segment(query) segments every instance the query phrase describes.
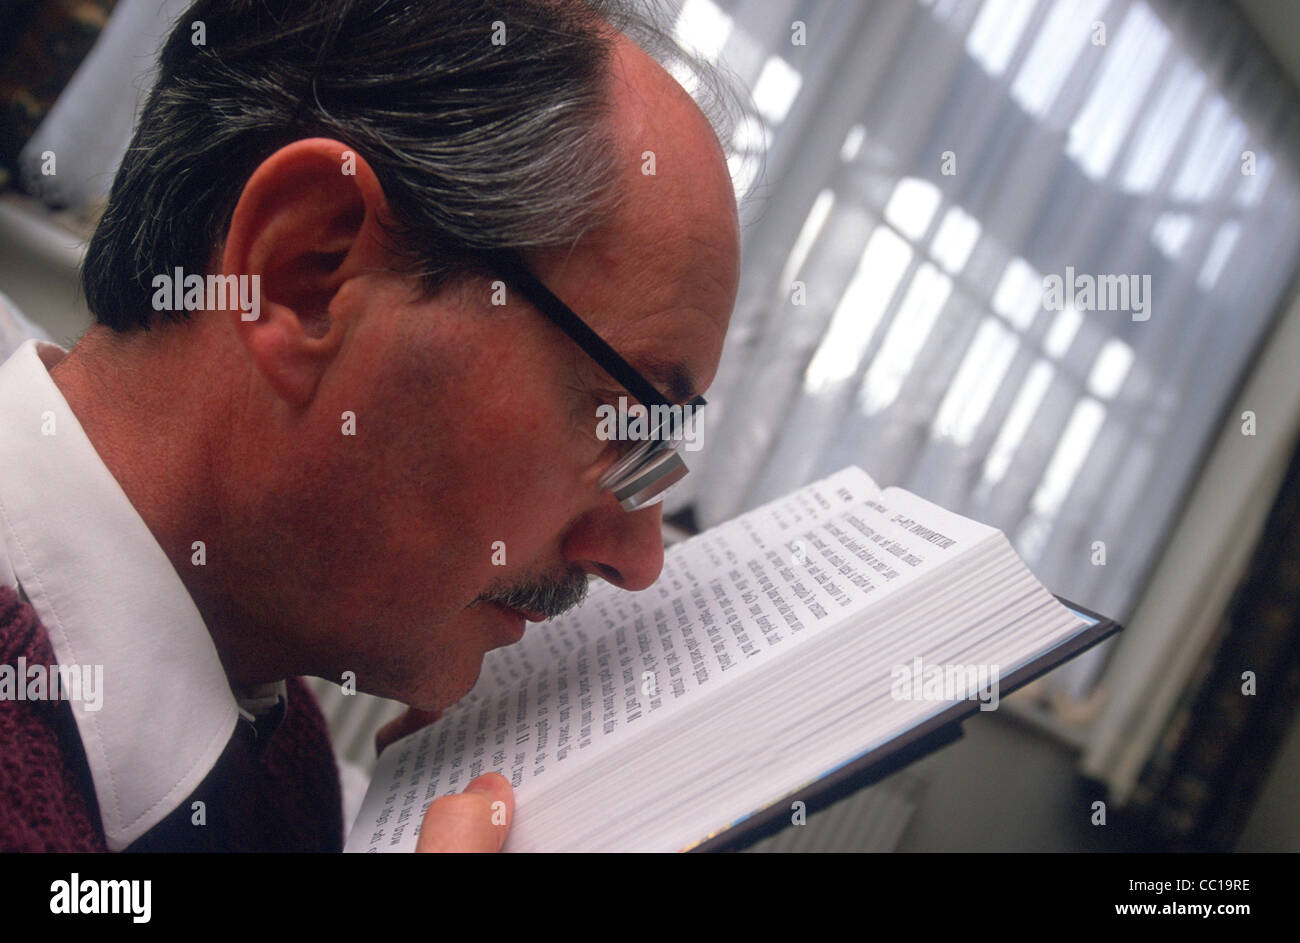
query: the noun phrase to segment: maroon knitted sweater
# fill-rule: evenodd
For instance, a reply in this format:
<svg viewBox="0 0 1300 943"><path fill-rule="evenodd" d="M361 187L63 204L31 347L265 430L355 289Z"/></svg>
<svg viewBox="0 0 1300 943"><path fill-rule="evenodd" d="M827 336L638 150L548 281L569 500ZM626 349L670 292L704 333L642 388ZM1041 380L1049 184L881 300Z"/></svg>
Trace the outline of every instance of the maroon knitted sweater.
<svg viewBox="0 0 1300 943"><path fill-rule="evenodd" d="M242 720L211 773L175 811L128 848L132 851L340 851L343 833L339 779L324 720L308 688L297 678L287 681L288 703L283 720L272 735L260 741L253 726ZM91 776L70 705L65 701L0 700L0 851L106 851L106 845ZM54 658L47 634L34 610L9 586L0 586L0 663L17 666L20 655L30 664L53 665ZM206 824L194 825L193 802L203 800Z"/></svg>

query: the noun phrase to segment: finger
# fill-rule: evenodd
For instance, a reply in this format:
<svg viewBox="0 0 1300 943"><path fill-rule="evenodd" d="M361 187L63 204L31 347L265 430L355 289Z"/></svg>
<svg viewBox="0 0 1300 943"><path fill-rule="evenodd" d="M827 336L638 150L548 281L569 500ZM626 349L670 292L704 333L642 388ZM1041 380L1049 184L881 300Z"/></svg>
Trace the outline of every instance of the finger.
<svg viewBox="0 0 1300 943"><path fill-rule="evenodd" d="M409 708L402 715L382 726L375 735L376 754L381 753L393 742L437 720L442 714L441 710L427 711Z"/></svg>
<svg viewBox="0 0 1300 943"><path fill-rule="evenodd" d="M504 777L496 773L487 773L473 780L462 793L443 797L431 803L424 817L417 843L417 852L495 852L501 850L514 814L514 798L512 789Z"/></svg>

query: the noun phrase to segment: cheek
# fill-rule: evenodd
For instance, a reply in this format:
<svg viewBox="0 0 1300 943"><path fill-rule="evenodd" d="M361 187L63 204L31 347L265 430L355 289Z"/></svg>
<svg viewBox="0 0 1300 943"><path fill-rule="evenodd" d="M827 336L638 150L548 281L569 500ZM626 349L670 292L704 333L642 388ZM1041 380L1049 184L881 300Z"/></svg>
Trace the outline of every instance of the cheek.
<svg viewBox="0 0 1300 943"><path fill-rule="evenodd" d="M454 482L459 534L474 540L474 546L489 566L488 579L496 578L500 574L498 542L504 542L508 567L527 563L557 539L565 521L573 515L582 468L575 458L564 417L553 410L539 408L539 398L515 398L506 407L480 411L474 421L465 424L453 433L448 472Z"/></svg>
<svg viewBox="0 0 1300 943"><path fill-rule="evenodd" d="M369 516L354 550L360 571L356 584L366 586L370 597L400 622L433 628L442 649L437 659L453 665L457 679L478 665L484 651L493 646L483 636L491 622L466 606L493 584L553 566L559 555L560 538L570 517L575 488L573 469L557 465L555 450L546 448L540 433L520 436L518 424L496 421L442 427L429 436L412 437L403 462L389 461L368 468L372 483L356 492L353 514L363 503ZM523 415L518 422L535 422L535 417Z"/></svg>
<svg viewBox="0 0 1300 943"><path fill-rule="evenodd" d="M369 389L389 428L365 450L377 467L359 471L386 492L379 516L388 532L386 560L376 561L399 571L393 578L393 591L402 594L404 575L415 569L433 573L442 584L440 603L444 614L466 604L493 582L544 558L553 563L564 524L575 515L585 458L576 439L570 403L552 371L545 371L537 340L526 331L503 340L491 332L510 329L509 322L465 321L470 336L457 339L456 349L487 351L481 356L445 362L435 356L396 358Z"/></svg>

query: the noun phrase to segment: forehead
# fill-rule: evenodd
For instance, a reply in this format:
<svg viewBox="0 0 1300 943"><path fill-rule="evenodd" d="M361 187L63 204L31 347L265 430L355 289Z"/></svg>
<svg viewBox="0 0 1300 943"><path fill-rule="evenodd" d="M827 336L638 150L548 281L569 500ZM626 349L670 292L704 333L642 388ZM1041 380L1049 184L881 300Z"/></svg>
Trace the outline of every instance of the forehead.
<svg viewBox="0 0 1300 943"><path fill-rule="evenodd" d="M679 403L699 393L712 382L734 301L739 274L739 241L735 199L725 159L709 122L668 72L630 43L623 43L611 68L610 115L620 171L621 204L613 221L591 232L569 251L541 254L538 271L554 292L667 397Z"/></svg>

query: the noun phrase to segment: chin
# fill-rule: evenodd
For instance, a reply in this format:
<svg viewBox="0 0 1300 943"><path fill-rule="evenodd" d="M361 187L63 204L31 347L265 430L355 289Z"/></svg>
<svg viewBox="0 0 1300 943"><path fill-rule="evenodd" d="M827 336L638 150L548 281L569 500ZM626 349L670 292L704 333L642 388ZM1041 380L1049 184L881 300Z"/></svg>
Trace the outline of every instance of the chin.
<svg viewBox="0 0 1300 943"><path fill-rule="evenodd" d="M408 674L395 692L384 695L422 710L446 710L464 698L473 688L481 674L484 658L489 651L514 643L522 633L522 621L491 603L466 610L463 617L440 627L440 643L405 662L424 665L426 670Z"/></svg>
<svg viewBox="0 0 1300 943"><path fill-rule="evenodd" d="M484 652L480 649L452 659L451 670L435 671L415 680L409 697L399 697L404 703L421 710L446 710L460 701L473 689L481 673Z"/></svg>
<svg viewBox="0 0 1300 943"><path fill-rule="evenodd" d="M469 694L477 682L481 669L481 660L471 676L449 687L439 691L436 699L439 703L436 709L445 710L453 706Z"/></svg>

